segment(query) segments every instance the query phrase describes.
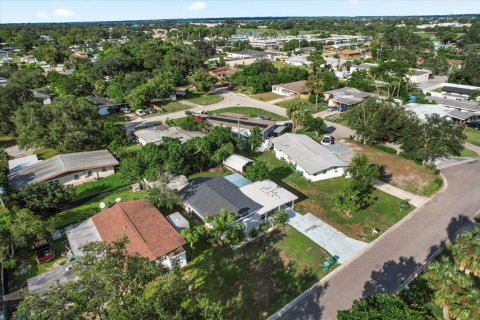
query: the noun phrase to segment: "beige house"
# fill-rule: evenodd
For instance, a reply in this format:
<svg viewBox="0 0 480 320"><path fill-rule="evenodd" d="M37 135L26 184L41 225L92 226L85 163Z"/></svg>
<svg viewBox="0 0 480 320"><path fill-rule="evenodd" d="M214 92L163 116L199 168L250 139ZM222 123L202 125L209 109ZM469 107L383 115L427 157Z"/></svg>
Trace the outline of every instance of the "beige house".
<svg viewBox="0 0 480 320"><path fill-rule="evenodd" d="M64 154L58 155L48 159L23 168L10 174L8 177L10 186L15 189L20 189L32 183L38 183L47 182L52 184L56 182L62 185L78 185L105 177L115 173L114 169L119 163L108 150L104 150Z"/></svg>

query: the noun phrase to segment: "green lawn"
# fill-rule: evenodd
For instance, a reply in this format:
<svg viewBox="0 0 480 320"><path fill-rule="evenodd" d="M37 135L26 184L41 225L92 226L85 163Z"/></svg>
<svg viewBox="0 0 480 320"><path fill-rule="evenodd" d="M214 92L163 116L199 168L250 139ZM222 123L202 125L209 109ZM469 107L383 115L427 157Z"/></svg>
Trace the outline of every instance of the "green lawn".
<svg viewBox="0 0 480 320"><path fill-rule="evenodd" d="M158 105L163 109L158 111L147 115L142 118L145 118L157 116L159 115L157 114L164 114L169 113L186 110L190 109L191 107L187 105L177 101L173 101L162 105Z"/></svg>
<svg viewBox="0 0 480 320"><path fill-rule="evenodd" d="M189 93L187 96L187 101L200 105L208 105L217 103L223 100L224 99L222 96L213 94L205 94L207 95L196 93Z"/></svg>
<svg viewBox="0 0 480 320"><path fill-rule="evenodd" d="M120 178L119 174L113 174L113 175L94 181L86 183L80 185L75 188L75 199L79 199L111 189L117 188L126 185Z"/></svg>
<svg viewBox="0 0 480 320"><path fill-rule="evenodd" d="M0 149L4 149L12 146L16 144L16 140L15 137L9 136L0 136Z"/></svg>
<svg viewBox="0 0 480 320"><path fill-rule="evenodd" d="M189 180L191 180L202 177L220 177L228 175L233 173L222 166L218 166L220 167L216 167L207 171L202 172L193 174L188 177Z"/></svg>
<svg viewBox="0 0 480 320"><path fill-rule="evenodd" d="M292 106L298 106L301 108L300 109L309 111L313 113L319 112L326 109L326 102L322 100L322 96L319 96L317 108L314 103L310 103L308 100L298 99L292 99L276 103L279 106L287 109L291 107Z"/></svg>
<svg viewBox="0 0 480 320"><path fill-rule="evenodd" d="M310 212L349 236L360 240L369 242L373 240L409 213L413 208L402 200L375 189L372 195L376 200L370 207L348 216L336 208L333 197L344 190L348 182L346 178L341 177L315 182L311 182L302 177L299 177L291 171L285 162L277 159L272 151L268 151L255 157L268 163L270 170L270 179L284 185L299 196L295 209L301 213L305 213ZM380 232L376 235L372 235L372 228L377 228Z"/></svg>
<svg viewBox="0 0 480 320"><path fill-rule="evenodd" d="M281 61L273 61L273 65L277 68L279 69L285 67L285 63Z"/></svg>
<svg viewBox="0 0 480 320"><path fill-rule="evenodd" d="M47 148L43 147L38 149L37 150L36 148L35 153L39 158L46 159L50 158L59 154L60 153L56 150L52 148Z"/></svg>
<svg viewBox="0 0 480 320"><path fill-rule="evenodd" d="M121 113L114 113L102 116L101 115L101 119L107 121L118 123L123 123L127 121L127 118L125 114Z"/></svg>
<svg viewBox="0 0 480 320"><path fill-rule="evenodd" d="M470 128L466 127L464 132L467 137L467 141L475 145L480 146L480 130L476 130L472 128Z"/></svg>
<svg viewBox="0 0 480 320"><path fill-rule="evenodd" d="M287 120L287 118L270 112L266 111L262 109L242 106L237 106L239 107L232 107L219 109L214 111L213 113L217 114L229 112L227 113L235 113L244 115L254 117L261 115L264 115L269 117L273 120Z"/></svg>
<svg viewBox="0 0 480 320"><path fill-rule="evenodd" d="M475 151L465 148L461 151L460 157L465 157L478 158L479 156Z"/></svg>
<svg viewBox="0 0 480 320"><path fill-rule="evenodd" d="M183 269L187 276L191 278L198 293L207 297L212 301L216 301L225 307L223 319L263 319L277 310L297 296L320 279L326 274L322 269L323 262L329 257L328 253L309 239L294 229L288 226L284 226L247 244L234 252L229 248L211 248L204 251L187 264Z"/></svg>
<svg viewBox="0 0 480 320"><path fill-rule="evenodd" d="M272 92L265 92L263 93L258 93L251 96L251 98L262 101L269 101L277 99L282 98L282 96L274 93Z"/></svg>
<svg viewBox="0 0 480 320"><path fill-rule="evenodd" d="M126 187L105 196L97 196L84 204L65 211L61 212L50 218L53 228L57 229L65 227L71 224L77 223L86 219L92 216L100 211L99 204L100 202L104 202L108 206L114 204L116 198L121 198L122 201L143 199L147 198L147 193L144 191L133 193L129 187Z"/></svg>

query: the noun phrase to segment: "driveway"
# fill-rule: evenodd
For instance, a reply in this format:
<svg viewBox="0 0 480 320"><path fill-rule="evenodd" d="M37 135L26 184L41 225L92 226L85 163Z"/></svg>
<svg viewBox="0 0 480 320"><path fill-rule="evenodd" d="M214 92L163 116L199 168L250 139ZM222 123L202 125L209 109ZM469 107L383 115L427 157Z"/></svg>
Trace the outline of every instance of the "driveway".
<svg viewBox="0 0 480 320"><path fill-rule="evenodd" d="M413 278L423 265L443 248L444 244L454 238L460 228L471 223L480 208L480 188L478 188L478 178L480 171L480 160L475 160L470 162L457 165L441 170L447 182L446 189L438 194L429 202L415 211L385 233L355 257L335 270L278 312L269 319L335 319L338 310L348 309L351 305L353 300L377 293L395 294Z"/></svg>
<svg viewBox="0 0 480 320"><path fill-rule="evenodd" d="M309 238L328 252L333 256L337 256L339 263L344 263L358 252L367 246L367 243L350 238L336 229L310 213L302 215L288 208L290 218L288 224Z"/></svg>

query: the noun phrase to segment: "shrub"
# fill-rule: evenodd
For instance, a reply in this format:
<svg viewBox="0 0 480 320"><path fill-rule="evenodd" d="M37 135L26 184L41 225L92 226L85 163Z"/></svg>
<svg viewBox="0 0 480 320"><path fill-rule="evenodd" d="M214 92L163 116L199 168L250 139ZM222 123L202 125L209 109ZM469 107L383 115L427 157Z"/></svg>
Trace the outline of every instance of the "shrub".
<svg viewBox="0 0 480 320"><path fill-rule="evenodd" d="M282 225L286 223L287 222L289 218L287 210L279 209L272 215L271 221L274 226Z"/></svg>
<svg viewBox="0 0 480 320"><path fill-rule="evenodd" d="M249 233L249 237L253 239L257 237L259 233L258 229L254 228L252 228Z"/></svg>
<svg viewBox="0 0 480 320"><path fill-rule="evenodd" d="M261 224L259 227L260 232L266 232L269 228L268 224L264 223L265 224Z"/></svg>
<svg viewBox="0 0 480 320"><path fill-rule="evenodd" d="M383 145L382 145L375 144L371 146L381 151L391 154L397 154L397 152L394 148Z"/></svg>

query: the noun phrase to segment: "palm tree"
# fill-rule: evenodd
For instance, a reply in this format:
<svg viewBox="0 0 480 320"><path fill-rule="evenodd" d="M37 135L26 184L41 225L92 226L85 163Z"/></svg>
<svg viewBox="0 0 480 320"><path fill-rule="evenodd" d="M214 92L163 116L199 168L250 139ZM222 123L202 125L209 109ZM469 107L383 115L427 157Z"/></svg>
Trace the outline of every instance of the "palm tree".
<svg viewBox="0 0 480 320"><path fill-rule="evenodd" d="M307 90L316 95L315 98L315 103L316 111L318 111L318 98L320 93L322 93L323 89L323 81L315 75L311 75L306 83Z"/></svg>
<svg viewBox="0 0 480 320"><path fill-rule="evenodd" d="M453 257L460 270L465 272L466 275L472 274L476 276L480 276L480 228L476 227L473 230L462 233L457 240L450 245L450 249Z"/></svg>
<svg viewBox="0 0 480 320"><path fill-rule="evenodd" d="M295 114L300 111L300 107L296 104L293 104L289 106L287 110L287 116L293 123L293 132L296 132L297 128L296 127L296 118Z"/></svg>
<svg viewBox="0 0 480 320"><path fill-rule="evenodd" d="M428 267L424 275L434 292L434 301L442 307L444 319L449 320L452 314L455 318L461 313L462 308L460 303L464 294L466 289L470 286L471 282L470 278L462 273L458 272L457 268L453 261L448 256L442 256L441 258L432 262Z"/></svg>

